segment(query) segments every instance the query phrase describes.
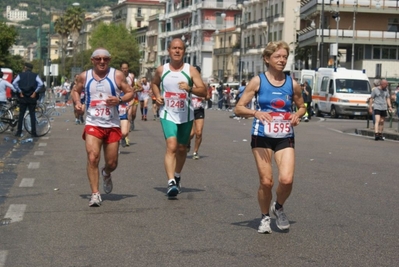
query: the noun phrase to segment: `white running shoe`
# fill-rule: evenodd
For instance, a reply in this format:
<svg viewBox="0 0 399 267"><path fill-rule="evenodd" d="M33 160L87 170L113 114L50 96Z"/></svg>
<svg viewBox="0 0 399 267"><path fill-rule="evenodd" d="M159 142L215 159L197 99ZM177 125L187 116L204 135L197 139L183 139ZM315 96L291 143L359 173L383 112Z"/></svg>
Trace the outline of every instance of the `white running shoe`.
<svg viewBox="0 0 399 267"><path fill-rule="evenodd" d="M197 152L194 152L192 158L196 160L199 159L199 156Z"/></svg>
<svg viewBox="0 0 399 267"><path fill-rule="evenodd" d="M106 194L108 194L112 192L113 188L113 186L111 174L110 174L107 176L104 171L104 167L101 171L101 174L103 178L103 189Z"/></svg>
<svg viewBox="0 0 399 267"><path fill-rule="evenodd" d="M270 223L271 221L269 216L264 216L261 220L258 229L258 233L265 234L272 233L271 226L270 228Z"/></svg>
<svg viewBox="0 0 399 267"><path fill-rule="evenodd" d="M101 206L101 202L102 202L101 196L99 192L95 193L92 193L91 198L89 202L89 206L92 207L99 207Z"/></svg>

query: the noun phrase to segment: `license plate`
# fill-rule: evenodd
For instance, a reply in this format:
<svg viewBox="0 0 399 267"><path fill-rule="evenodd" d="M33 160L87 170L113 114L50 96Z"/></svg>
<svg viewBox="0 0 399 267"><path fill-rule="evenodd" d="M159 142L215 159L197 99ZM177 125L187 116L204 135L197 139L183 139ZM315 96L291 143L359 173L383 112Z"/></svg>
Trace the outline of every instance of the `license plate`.
<svg viewBox="0 0 399 267"><path fill-rule="evenodd" d="M362 115L362 113L360 112L354 112L354 115Z"/></svg>

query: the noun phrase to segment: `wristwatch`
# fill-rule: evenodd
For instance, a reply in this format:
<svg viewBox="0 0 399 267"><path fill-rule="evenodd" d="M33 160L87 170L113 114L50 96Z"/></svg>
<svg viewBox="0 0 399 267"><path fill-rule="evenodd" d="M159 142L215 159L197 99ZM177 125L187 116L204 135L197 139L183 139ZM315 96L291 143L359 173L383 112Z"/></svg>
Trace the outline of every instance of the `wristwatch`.
<svg viewBox="0 0 399 267"><path fill-rule="evenodd" d="M121 97L119 95L118 100L119 98L119 104L121 104L123 102Z"/></svg>

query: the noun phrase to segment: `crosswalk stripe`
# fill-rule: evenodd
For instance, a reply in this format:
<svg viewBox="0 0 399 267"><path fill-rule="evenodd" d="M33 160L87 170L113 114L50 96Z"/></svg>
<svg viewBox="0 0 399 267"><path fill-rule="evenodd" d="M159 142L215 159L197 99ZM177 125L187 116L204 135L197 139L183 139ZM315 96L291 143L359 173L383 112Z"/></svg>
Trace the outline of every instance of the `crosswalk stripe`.
<svg viewBox="0 0 399 267"><path fill-rule="evenodd" d="M35 156L40 155L38 156L44 155L44 151L35 151L34 154Z"/></svg>
<svg viewBox="0 0 399 267"><path fill-rule="evenodd" d="M4 267L5 265L6 259L8 252L9 251L1 250L0 251L0 267Z"/></svg>
<svg viewBox="0 0 399 267"><path fill-rule="evenodd" d="M26 209L27 204L11 204L9 207L9 208L6 213L4 218L8 218L12 220L11 221L10 223L18 222L22 221L24 213Z"/></svg>
<svg viewBox="0 0 399 267"><path fill-rule="evenodd" d="M40 162L30 162L28 166L28 169L35 169L39 168L40 164Z"/></svg>
<svg viewBox="0 0 399 267"><path fill-rule="evenodd" d="M19 186L20 187L33 187L34 181L36 179L32 178L23 178L21 181L21 182Z"/></svg>

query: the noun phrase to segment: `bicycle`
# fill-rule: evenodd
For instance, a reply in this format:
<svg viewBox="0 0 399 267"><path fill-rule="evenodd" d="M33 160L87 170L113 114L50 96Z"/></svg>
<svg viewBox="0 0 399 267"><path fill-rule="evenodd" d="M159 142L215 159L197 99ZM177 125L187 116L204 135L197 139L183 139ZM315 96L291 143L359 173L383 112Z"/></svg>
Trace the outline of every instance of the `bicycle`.
<svg viewBox="0 0 399 267"><path fill-rule="evenodd" d="M10 104L2 106L0 110L0 133L4 132L11 126L11 130L12 132L17 125L19 116L18 99L14 97L9 100ZM45 114L45 112L39 107L37 107L35 112L36 122L36 132L37 136L44 136L50 131L51 127L49 116ZM31 123L29 112L26 112L24 116L23 122L23 126L28 133L32 135L31 127Z"/></svg>

